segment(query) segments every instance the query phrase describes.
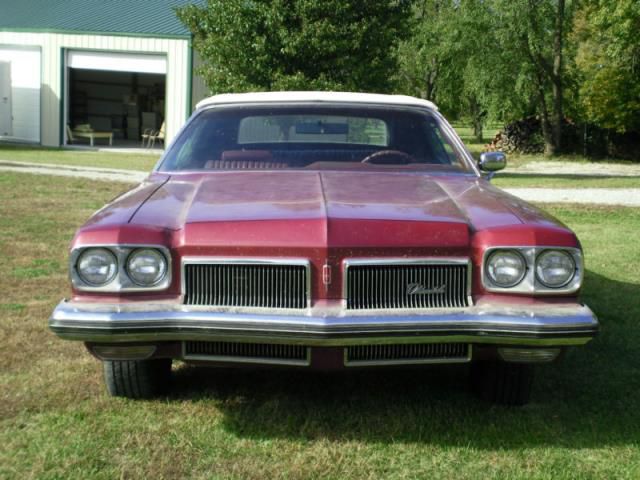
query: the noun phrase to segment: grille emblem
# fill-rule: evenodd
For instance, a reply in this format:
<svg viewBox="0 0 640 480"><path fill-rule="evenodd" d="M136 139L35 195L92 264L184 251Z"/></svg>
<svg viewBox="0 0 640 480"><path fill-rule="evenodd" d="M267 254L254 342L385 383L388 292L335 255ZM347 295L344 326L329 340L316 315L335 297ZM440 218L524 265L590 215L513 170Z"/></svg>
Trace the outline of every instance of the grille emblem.
<svg viewBox="0 0 640 480"><path fill-rule="evenodd" d="M445 293L446 289L446 283L436 287L430 288L418 283L412 283L407 286L407 295L428 295L441 294Z"/></svg>

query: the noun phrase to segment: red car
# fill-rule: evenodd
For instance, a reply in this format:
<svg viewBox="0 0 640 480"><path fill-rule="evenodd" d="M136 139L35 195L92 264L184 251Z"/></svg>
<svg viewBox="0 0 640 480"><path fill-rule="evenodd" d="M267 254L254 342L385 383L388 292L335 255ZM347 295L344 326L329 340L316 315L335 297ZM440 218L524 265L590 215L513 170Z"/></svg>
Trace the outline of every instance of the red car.
<svg viewBox="0 0 640 480"><path fill-rule="evenodd" d="M70 251L71 298L57 305L48 325L61 338L84 341L89 351L103 361L107 388L112 395L139 398L163 392L170 382L172 359L198 364L287 366L292 368L343 369L470 362L472 384L485 399L505 404L523 404L529 400L534 364L554 361L570 346L585 345L598 331L598 322L591 310L577 300L584 274L583 255L576 234L549 215L489 184L490 175L506 165L503 153L484 153L477 164L433 103L411 97L344 93L291 92L221 95L203 101L146 180L99 211L75 234Z"/></svg>

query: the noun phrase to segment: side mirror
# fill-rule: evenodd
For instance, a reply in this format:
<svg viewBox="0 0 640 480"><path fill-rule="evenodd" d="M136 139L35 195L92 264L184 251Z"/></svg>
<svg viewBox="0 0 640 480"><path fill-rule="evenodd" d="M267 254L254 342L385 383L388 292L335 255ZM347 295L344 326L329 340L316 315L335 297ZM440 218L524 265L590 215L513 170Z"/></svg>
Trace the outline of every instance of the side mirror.
<svg viewBox="0 0 640 480"><path fill-rule="evenodd" d="M488 172L489 174L488 178L490 179L496 172L505 168L506 166L506 155L501 152L487 152L481 154L478 164L479 169L484 172Z"/></svg>

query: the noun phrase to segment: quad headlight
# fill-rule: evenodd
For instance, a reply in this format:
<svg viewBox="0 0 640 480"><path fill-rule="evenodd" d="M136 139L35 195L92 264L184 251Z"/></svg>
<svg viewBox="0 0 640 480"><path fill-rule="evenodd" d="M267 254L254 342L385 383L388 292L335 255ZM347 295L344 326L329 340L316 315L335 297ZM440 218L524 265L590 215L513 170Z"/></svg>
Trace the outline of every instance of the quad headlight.
<svg viewBox="0 0 640 480"><path fill-rule="evenodd" d="M558 250L547 250L539 254L536 260L536 274L537 280L545 286L551 288L560 288L569 283L575 274L576 270L576 266L575 262L570 254L564 251Z"/></svg>
<svg viewBox="0 0 640 480"><path fill-rule="evenodd" d="M118 270L118 263L114 254L110 251L104 248L89 248L80 255L77 261L76 267L79 277L88 285L96 287L105 285L114 280Z"/></svg>
<svg viewBox="0 0 640 480"><path fill-rule="evenodd" d="M486 291L515 293L548 295L574 293L578 291L581 285L583 274L583 266L582 253L579 248L569 247L495 247L487 250L484 256L482 280Z"/></svg>
<svg viewBox="0 0 640 480"><path fill-rule="evenodd" d="M78 247L71 251L70 262L70 274L72 283L75 288L82 291L113 292L162 290L168 288L171 282L171 256L169 250L163 246L129 245L107 245L99 246Z"/></svg>
<svg viewBox="0 0 640 480"><path fill-rule="evenodd" d="M524 278L527 268L524 257L517 250L495 250L488 258L486 264L486 271L488 276L492 283L499 287L506 288L512 287L520 283Z"/></svg>
<svg viewBox="0 0 640 480"><path fill-rule="evenodd" d="M128 275L134 283L140 286L153 286L159 283L165 277L167 270L167 263L163 254L159 251L155 249L144 248L135 250L128 257L126 268Z"/></svg>

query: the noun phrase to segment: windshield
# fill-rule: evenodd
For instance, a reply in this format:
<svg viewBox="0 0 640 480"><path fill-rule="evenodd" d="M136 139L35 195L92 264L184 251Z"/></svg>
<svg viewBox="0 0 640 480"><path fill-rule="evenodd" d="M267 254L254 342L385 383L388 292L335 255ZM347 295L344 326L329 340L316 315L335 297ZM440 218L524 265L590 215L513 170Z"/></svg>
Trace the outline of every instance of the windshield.
<svg viewBox="0 0 640 480"><path fill-rule="evenodd" d="M170 148L159 167L159 171L259 169L364 169L378 168L412 170L472 171L464 155L443 128L438 117L425 109L401 107L290 105L242 106L209 108L197 114Z"/></svg>

